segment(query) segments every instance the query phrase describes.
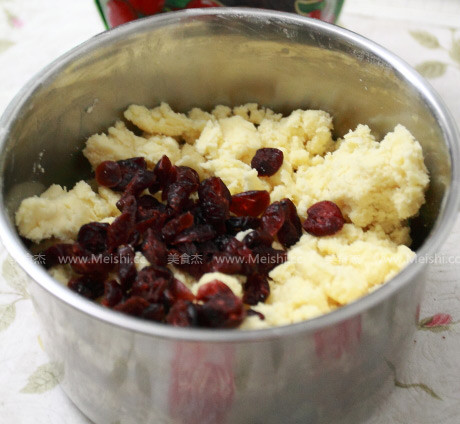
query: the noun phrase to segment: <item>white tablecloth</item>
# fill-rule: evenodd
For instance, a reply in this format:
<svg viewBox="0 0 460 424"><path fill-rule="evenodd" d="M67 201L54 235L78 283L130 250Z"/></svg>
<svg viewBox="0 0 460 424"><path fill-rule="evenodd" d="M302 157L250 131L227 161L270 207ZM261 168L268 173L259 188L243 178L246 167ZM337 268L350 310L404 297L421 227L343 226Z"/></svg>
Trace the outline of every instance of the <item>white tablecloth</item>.
<svg viewBox="0 0 460 424"><path fill-rule="evenodd" d="M379 408L367 424L432 424L437 423L460 424L460 277L460 256L458 245L460 234L459 220L450 237L438 253L442 259L428 268L429 280L421 311L419 327L415 334L408 360L395 373L395 387L387 397L381 400ZM24 285L24 276L0 246L0 416L0 423L40 424L80 424L89 422L66 397L58 385L63 373L57 365L50 362L43 349L37 319ZM457 0L440 0L436 2L416 1L348 0L339 24L381 44L400 56L426 76L444 99L456 119L460 124L460 14ZM92 0L39 0L0 0L0 114L25 82L42 67L61 54L104 29Z"/></svg>

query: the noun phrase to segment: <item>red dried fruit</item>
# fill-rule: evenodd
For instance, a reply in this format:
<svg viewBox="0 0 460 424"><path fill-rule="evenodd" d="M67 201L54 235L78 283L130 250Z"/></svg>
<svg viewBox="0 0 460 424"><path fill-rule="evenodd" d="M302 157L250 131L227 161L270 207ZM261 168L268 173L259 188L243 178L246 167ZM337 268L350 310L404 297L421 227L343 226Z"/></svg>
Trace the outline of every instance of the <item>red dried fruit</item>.
<svg viewBox="0 0 460 424"><path fill-rule="evenodd" d="M151 304L143 298L138 296L132 296L124 302L117 305L113 308L114 310L128 314L134 316L141 316L147 307Z"/></svg>
<svg viewBox="0 0 460 424"><path fill-rule="evenodd" d="M148 320L160 322L163 322L165 318L166 314L166 312L165 308L163 304L154 303L149 305L146 309L144 309L142 313L142 317Z"/></svg>
<svg viewBox="0 0 460 424"><path fill-rule="evenodd" d="M252 309L248 309L246 313L247 313L247 316L258 316L261 320L265 320L265 316L261 313Z"/></svg>
<svg viewBox="0 0 460 424"><path fill-rule="evenodd" d="M130 289L137 275L137 271L134 263L135 253L132 247L128 245L129 246L123 246L118 248L117 252L118 256L118 263L117 270L119 279L124 292Z"/></svg>
<svg viewBox="0 0 460 424"><path fill-rule="evenodd" d="M121 286L118 282L114 280L104 282L104 294L102 299L101 304L108 307L113 307L122 301L123 296L123 292Z"/></svg>
<svg viewBox="0 0 460 424"><path fill-rule="evenodd" d="M177 279L173 278L169 285L165 291L165 296L169 303L173 304L179 300L183 300L194 301L195 297L191 290L183 283Z"/></svg>
<svg viewBox="0 0 460 424"><path fill-rule="evenodd" d="M232 293L224 293L220 292L210 297L201 305L197 305L198 319L199 326L214 328L235 328L239 326L246 316L246 312L243 306L243 302L236 296Z"/></svg>
<svg viewBox="0 0 460 424"><path fill-rule="evenodd" d="M259 176L271 176L275 174L279 169L282 165L284 158L283 152L281 150L274 148L262 148L257 150L257 151L251 162L251 167L257 170Z"/></svg>
<svg viewBox="0 0 460 424"><path fill-rule="evenodd" d="M176 169L176 182L188 187L191 193L195 192L199 188L200 182L198 173L193 169L189 167L185 166L177 166Z"/></svg>
<svg viewBox="0 0 460 424"><path fill-rule="evenodd" d="M124 196L132 195L137 197L145 190L150 187L154 185L156 181L156 177L153 172L145 169L139 169L135 174L125 189Z"/></svg>
<svg viewBox="0 0 460 424"><path fill-rule="evenodd" d="M270 288L267 277L265 275L255 274L247 276L247 280L243 286L243 303L250 305L255 305L260 302L265 302L270 294Z"/></svg>
<svg viewBox="0 0 460 424"><path fill-rule="evenodd" d="M145 15L152 15L161 12L165 4L165 0L129 0L134 9L141 13Z"/></svg>
<svg viewBox="0 0 460 424"><path fill-rule="evenodd" d="M148 212L149 218L140 221L136 223L135 229L138 233L143 234L148 230L151 229L158 233L164 225L165 223L170 217L169 213L163 213L156 210L152 210Z"/></svg>
<svg viewBox="0 0 460 424"><path fill-rule="evenodd" d="M301 238L301 223L297 213L296 207L290 199L284 199L278 202L275 202L268 207L262 217L262 229L272 236L277 235L280 242L284 247L289 247L296 243Z"/></svg>
<svg viewBox="0 0 460 424"><path fill-rule="evenodd" d="M176 167L173 167L168 157L165 154L157 163L153 171L157 179L158 188L155 191L149 190L153 193L168 186L175 181L177 172Z"/></svg>
<svg viewBox="0 0 460 424"><path fill-rule="evenodd" d="M194 217L190 212L186 212L188 213L183 214L178 217L173 219L166 224L161 231L161 235L164 241L167 243L171 242L176 236L186 229L192 226L194 222Z"/></svg>
<svg viewBox="0 0 460 424"><path fill-rule="evenodd" d="M114 220L114 222L108 227L107 234L107 246L112 249L124 244L128 244L135 230L136 220L136 213L137 211L135 198L132 196L128 196L124 201L123 208L124 212Z"/></svg>
<svg viewBox="0 0 460 424"><path fill-rule="evenodd" d="M171 243L173 245L183 243L199 242L203 242L208 241L214 239L216 233L212 226L208 225L196 225L191 227L190 227L180 233Z"/></svg>
<svg viewBox="0 0 460 424"><path fill-rule="evenodd" d="M206 223L210 224L220 233L225 233L225 220L229 218L229 210L231 199L231 195L228 189L221 179L217 177L211 177L201 182L198 192L201 210L201 214Z"/></svg>
<svg viewBox="0 0 460 424"><path fill-rule="evenodd" d="M110 0L107 4L107 14L109 22L111 27L115 27L127 22L137 19L137 16L130 6L121 0Z"/></svg>
<svg viewBox="0 0 460 424"><path fill-rule="evenodd" d="M113 268L113 264L109 255L105 254L94 254L84 249L77 243L72 245L68 253L70 258L69 262L74 272L100 278L109 272Z"/></svg>
<svg viewBox="0 0 460 424"><path fill-rule="evenodd" d="M303 224L303 228L309 233L316 236L327 236L335 234L343 228L345 221L340 209L336 204L330 201L321 201L310 207L307 211L308 216L307 217Z"/></svg>
<svg viewBox="0 0 460 424"><path fill-rule="evenodd" d="M231 254L223 252L220 252L213 255L211 262L209 263L210 271L223 273L228 275L239 274L242 272L243 266L242 261L244 260L240 258L235 258L235 256Z"/></svg>
<svg viewBox="0 0 460 424"><path fill-rule="evenodd" d="M179 183L173 183L164 191L168 206L174 210L175 212L179 212L183 211L188 203L190 194L189 188L183 184Z"/></svg>
<svg viewBox="0 0 460 424"><path fill-rule="evenodd" d="M151 229L149 229L142 245L141 250L143 254L151 264L162 266L167 266L168 249L166 245L158 238L155 232Z"/></svg>
<svg viewBox="0 0 460 424"><path fill-rule="evenodd" d="M121 182L122 178L121 170L119 164L113 161L103 161L96 169L95 174L96 180L99 185L105 186L110 188L115 187Z"/></svg>
<svg viewBox="0 0 460 424"><path fill-rule="evenodd" d="M104 284L102 280L93 276L85 275L75 278L71 279L68 283L68 287L72 290L85 297L89 299L95 299L101 296L104 292Z"/></svg>
<svg viewBox="0 0 460 424"><path fill-rule="evenodd" d="M156 303L160 302L163 298L164 293L169 284L169 280L162 277L154 277L148 268L145 268L139 272L137 277L133 284L131 292L132 296L138 296L146 300L150 303Z"/></svg>
<svg viewBox="0 0 460 424"><path fill-rule="evenodd" d="M290 199L284 199L280 201L281 207L283 207L285 211L286 218L284 223L277 235L280 243L286 248L290 247L296 243L300 238L302 234L302 228L300 219L297 213L297 209L293 203Z"/></svg>
<svg viewBox="0 0 460 424"><path fill-rule="evenodd" d="M256 266L259 273L266 275L273 269L277 266L287 261L287 252L282 250L273 249L271 246L259 245L253 248L253 254L257 259Z"/></svg>
<svg viewBox="0 0 460 424"><path fill-rule="evenodd" d="M243 243L250 248L253 248L260 245L269 246L271 246L274 240L274 238L267 232L263 230L255 230L245 236L243 240Z"/></svg>
<svg viewBox="0 0 460 424"><path fill-rule="evenodd" d="M92 253L100 253L104 252L107 248L107 232L109 224L95 222L91 222L82 226L78 232L77 241L82 247Z"/></svg>
<svg viewBox="0 0 460 424"><path fill-rule="evenodd" d="M234 295L232 290L224 283L219 280L213 280L203 285L199 288L196 296L197 300L202 301L208 301L213 297L217 295Z"/></svg>
<svg viewBox="0 0 460 424"><path fill-rule="evenodd" d="M268 206L261 219L262 221L261 228L265 231L272 236L275 236L279 231L283 225L286 219L286 213L285 208L282 207L280 202L275 202Z"/></svg>
<svg viewBox="0 0 460 424"><path fill-rule="evenodd" d="M260 227L261 223L261 219L259 218L246 216L242 217L231 217L225 221L227 232L235 236L238 232L243 231L250 229L256 229Z"/></svg>
<svg viewBox="0 0 460 424"><path fill-rule="evenodd" d="M197 313L196 306L192 302L184 300L178 300L172 307L169 312L166 318L166 322L174 326L183 327L191 327L197 325Z"/></svg>
<svg viewBox="0 0 460 424"><path fill-rule="evenodd" d="M117 163L119 166L121 174L121 179L120 183L111 189L118 191L124 191L139 170L146 170L147 166L145 159L141 157L137 157L118 161Z"/></svg>
<svg viewBox="0 0 460 424"><path fill-rule="evenodd" d="M59 243L52 246L45 250L42 254L44 257L44 266L48 269L56 265L66 264L70 263L72 255L72 244Z"/></svg>
<svg viewBox="0 0 460 424"><path fill-rule="evenodd" d="M231 200L230 209L231 212L238 216L247 216L256 217L263 213L270 204L270 196L267 191L263 190L264 191L249 191L237 194L232 196Z"/></svg>

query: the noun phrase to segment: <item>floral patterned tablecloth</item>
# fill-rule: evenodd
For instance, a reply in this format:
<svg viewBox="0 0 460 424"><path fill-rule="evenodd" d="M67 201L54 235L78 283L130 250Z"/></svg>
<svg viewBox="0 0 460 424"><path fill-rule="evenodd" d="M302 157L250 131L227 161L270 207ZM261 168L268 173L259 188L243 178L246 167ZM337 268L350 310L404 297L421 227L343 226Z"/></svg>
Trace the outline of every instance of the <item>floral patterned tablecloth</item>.
<svg viewBox="0 0 460 424"><path fill-rule="evenodd" d="M380 403L373 417L365 424L432 424L437 423L460 424L460 367L459 363L460 341L460 255L458 244L460 237L460 219L428 269L428 283L419 322L407 360L402 367L394 370L394 388ZM0 423L13 424L83 424L89 422L65 396L59 385L64 373L57 364L50 362L43 349L38 322L25 286L25 276L0 245ZM0 0L0 114L25 82L42 67L67 50L104 29L91 0L39 0ZM347 0L340 24L381 44L402 57L428 79L445 100L460 125L460 17L448 20L449 25L457 21L457 26L444 26L442 18L436 19L436 7L427 8L427 14L401 16L402 10L396 7L406 2L387 2L395 4L394 14L398 19L388 20L389 10L385 9L385 19L379 13L379 0L367 0L365 13L358 8L360 0ZM445 13L447 3L455 0L441 0ZM428 3L420 0L419 5Z"/></svg>

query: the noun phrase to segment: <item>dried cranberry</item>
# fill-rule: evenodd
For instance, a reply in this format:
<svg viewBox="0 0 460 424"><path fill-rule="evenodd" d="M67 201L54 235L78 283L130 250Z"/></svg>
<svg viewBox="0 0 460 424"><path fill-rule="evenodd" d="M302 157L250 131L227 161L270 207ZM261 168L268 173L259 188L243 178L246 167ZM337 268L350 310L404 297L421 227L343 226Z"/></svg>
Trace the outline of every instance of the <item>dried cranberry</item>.
<svg viewBox="0 0 460 424"><path fill-rule="evenodd" d="M247 312L247 316L257 316L261 319L259 320L265 320L265 316L261 313L252 309L248 309Z"/></svg>
<svg viewBox="0 0 460 424"><path fill-rule="evenodd" d="M163 266L167 265L168 250L166 245L161 241L153 230L149 229L142 245L141 250L143 254L151 264Z"/></svg>
<svg viewBox="0 0 460 424"><path fill-rule="evenodd" d="M228 243L235 238L233 235L227 234L222 234L215 238L214 241L220 251L224 251Z"/></svg>
<svg viewBox="0 0 460 424"><path fill-rule="evenodd" d="M111 280L104 283L104 294L102 299L101 304L108 307L112 307L116 305L122 301L123 296L123 292L121 286L116 280Z"/></svg>
<svg viewBox="0 0 460 424"><path fill-rule="evenodd" d="M134 196L130 196L125 199L123 207L124 212L114 220L114 221L109 227L107 233L107 244L109 248L115 248L123 244L128 244L135 230L136 218L136 202Z"/></svg>
<svg viewBox="0 0 460 424"><path fill-rule="evenodd" d="M278 250L268 246L263 245L259 245L253 248L253 253L257 259L256 267L258 272L262 274L267 274L273 269L277 266L287 261L287 252L282 250Z"/></svg>
<svg viewBox="0 0 460 424"><path fill-rule="evenodd" d="M278 149L274 148L262 148L257 150L257 151L251 162L251 167L257 170L259 176L272 176L278 171L281 166L283 162L284 156L282 151Z"/></svg>
<svg viewBox="0 0 460 424"><path fill-rule="evenodd" d="M185 300L178 300L172 307L169 312L166 318L166 322L174 326L183 327L191 327L197 325L197 313L196 306L192 302Z"/></svg>
<svg viewBox="0 0 460 424"><path fill-rule="evenodd" d="M130 182L126 187L124 194L124 196L132 195L137 197L145 190L155 184L156 180L155 174L151 171L144 169L139 169L134 175Z"/></svg>
<svg viewBox="0 0 460 424"><path fill-rule="evenodd" d="M303 228L309 233L316 236L327 236L335 234L343 228L345 221L340 209L336 204L330 201L321 201L310 207L307 211L308 216L307 217L303 224Z"/></svg>
<svg viewBox="0 0 460 424"><path fill-rule="evenodd" d="M261 230L255 230L245 236L243 240L243 243L250 248L253 248L259 245L270 246L271 246L274 240L274 239L268 232Z"/></svg>
<svg viewBox="0 0 460 424"><path fill-rule="evenodd" d="M93 276L85 275L75 278L71 279L68 283L68 287L72 290L85 297L89 299L95 299L101 296L104 292L104 285L100 278L96 278Z"/></svg>
<svg viewBox="0 0 460 424"><path fill-rule="evenodd" d="M141 316L147 307L151 304L143 298L138 296L132 296L124 302L117 305L113 308L114 310L128 314L134 316Z"/></svg>
<svg viewBox="0 0 460 424"><path fill-rule="evenodd" d="M107 232L109 225L105 223L91 222L82 226L78 232L77 241L83 248L93 253L100 253L104 252L107 248Z"/></svg>
<svg viewBox="0 0 460 424"><path fill-rule="evenodd" d="M198 301L207 301L213 297L217 295L233 295L232 290L224 283L219 280L213 280L199 287L196 297Z"/></svg>
<svg viewBox="0 0 460 424"><path fill-rule="evenodd" d="M173 219L166 224L163 228L161 232L162 237L164 241L168 243L172 241L176 236L186 229L192 226L194 221L193 215L189 211L188 213L183 214L178 217Z"/></svg>
<svg viewBox="0 0 460 424"><path fill-rule="evenodd" d="M147 166L144 158L140 157L137 157L118 161L117 163L119 166L121 174L121 179L120 183L111 189L118 191L124 191L139 170L146 170Z"/></svg>
<svg viewBox="0 0 460 424"><path fill-rule="evenodd" d="M201 305L197 305L198 317L198 322L200 326L214 328L235 328L239 326L246 316L246 312L243 306L243 302L236 296L232 293L218 293L210 297Z"/></svg>
<svg viewBox="0 0 460 424"><path fill-rule="evenodd" d="M174 211L179 212L183 211L188 203L190 194L189 187L183 184L179 183L173 183L164 191L168 206L172 208Z"/></svg>
<svg viewBox="0 0 460 424"><path fill-rule="evenodd" d="M241 274L243 267L243 258L236 257L230 253L220 252L213 255L212 259L209 265L211 270L214 272L219 272L230 275L237 274Z"/></svg>
<svg viewBox="0 0 460 424"><path fill-rule="evenodd" d="M211 224L220 233L225 233L225 220L229 218L229 210L231 199L231 195L228 189L221 179L217 177L211 177L201 182L200 186L198 190L201 212L205 222Z"/></svg>
<svg viewBox="0 0 460 424"><path fill-rule="evenodd" d="M59 243L52 246L47 249L42 253L44 257L44 266L48 269L54 266L59 265L66 264L70 263L72 256L72 244Z"/></svg>
<svg viewBox="0 0 460 424"><path fill-rule="evenodd" d="M140 221L135 224L135 229L138 233L142 234L151 229L158 233L164 225L166 221L170 218L169 212L161 212L157 210L150 210L149 213L149 218Z"/></svg>
<svg viewBox="0 0 460 424"><path fill-rule="evenodd" d="M175 244L197 242L201 242L208 241L214 239L216 233L212 226L208 225L197 225L190 227L185 230L178 235L170 244Z"/></svg>
<svg viewBox="0 0 460 424"><path fill-rule="evenodd" d="M247 216L256 217L263 213L270 203L270 196L267 191L263 190L264 191L249 191L237 194L232 196L230 207L230 211L239 216Z"/></svg>
<svg viewBox="0 0 460 424"><path fill-rule="evenodd" d="M133 282L137 275L137 271L134 263L135 253L132 247L128 245L129 246L125 246L119 247L117 252L118 256L118 276L121 283L122 287L125 292L131 288Z"/></svg>
<svg viewBox="0 0 460 424"><path fill-rule="evenodd" d="M231 217L225 221L227 232L235 236L238 232L243 231L250 229L256 229L260 227L261 223L261 219L259 218L247 216L241 217Z"/></svg>
<svg viewBox="0 0 460 424"><path fill-rule="evenodd" d="M119 164L113 161L105 161L98 165L95 172L96 180L99 185L105 186L110 188L115 187L121 182L122 178L121 170Z"/></svg>
<svg viewBox="0 0 460 424"><path fill-rule="evenodd" d="M200 182L198 173L193 169L189 167L185 166L180 166L176 167L176 173L177 173L175 182L182 184L187 187L191 193L196 192L199 187Z"/></svg>
<svg viewBox="0 0 460 424"><path fill-rule="evenodd" d="M113 268L113 264L108 254L94 254L84 249L78 244L73 244L69 253L71 259L69 262L74 272L81 274L91 275L100 277L108 273Z"/></svg>
<svg viewBox="0 0 460 424"><path fill-rule="evenodd" d="M246 275L252 273L256 271L257 263L256 259L253 254L252 250L247 247L244 243L234 238L228 242L225 248L225 252L231 256L231 260L240 264L241 266L241 270L240 272Z"/></svg>
<svg viewBox="0 0 460 424"><path fill-rule="evenodd" d="M132 295L141 297L145 299L151 303L156 303L160 302L163 298L164 293L170 282L170 278L165 278L156 274L154 270L150 269L153 267L146 267L139 272L137 277L133 284L132 289Z"/></svg>
<svg viewBox="0 0 460 424"><path fill-rule="evenodd" d="M243 302L250 305L255 305L260 302L265 302L270 294L270 288L267 277L265 275L257 274L252 274L247 277L247 281L243 286L244 295L243 296Z"/></svg>
<svg viewBox="0 0 460 424"><path fill-rule="evenodd" d="M157 163L153 171L157 179L158 188L149 189L153 193L168 186L175 181L176 177L177 171L176 167L173 167L169 158L165 154Z"/></svg>
<svg viewBox="0 0 460 424"><path fill-rule="evenodd" d="M286 248L290 247L296 243L300 238L302 234L302 228L300 219L297 213L297 209L293 203L290 199L284 199L279 202L285 211L286 219L283 225L277 235L280 243Z"/></svg>
<svg viewBox="0 0 460 424"><path fill-rule="evenodd" d="M286 219L286 213L285 208L283 208L280 202L274 202L267 208L262 217L262 223L261 228L265 231L272 236L275 236L279 231L283 225Z"/></svg>
<svg viewBox="0 0 460 424"><path fill-rule="evenodd" d="M296 243L301 238L301 223L297 213L296 207L290 199L284 199L280 201L272 203L266 210L262 218L262 229L272 236L277 235L280 242L284 247L289 247Z"/></svg>
<svg viewBox="0 0 460 424"><path fill-rule="evenodd" d="M170 283L168 287L165 291L165 296L168 300L170 304L173 304L179 300L183 300L194 301L195 297L191 290L183 283L177 279L174 278Z"/></svg>
<svg viewBox="0 0 460 424"><path fill-rule="evenodd" d="M159 322L163 322L165 318L166 314L166 311L164 305L160 303L153 303L143 310L142 315L142 317L148 320Z"/></svg>

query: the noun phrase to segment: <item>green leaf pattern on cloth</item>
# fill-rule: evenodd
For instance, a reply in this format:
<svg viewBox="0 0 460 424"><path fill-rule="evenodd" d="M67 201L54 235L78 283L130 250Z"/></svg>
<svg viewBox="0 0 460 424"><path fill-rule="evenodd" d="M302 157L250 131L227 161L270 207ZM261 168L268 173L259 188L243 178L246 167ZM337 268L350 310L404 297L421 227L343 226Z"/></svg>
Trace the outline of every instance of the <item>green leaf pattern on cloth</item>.
<svg viewBox="0 0 460 424"><path fill-rule="evenodd" d="M439 61L427 61L420 64L416 65L415 69L423 76L426 78L437 78L443 76L447 68L447 64Z"/></svg>
<svg viewBox="0 0 460 424"><path fill-rule="evenodd" d="M11 325L14 320L16 316L16 310L15 305L16 304L13 303L6 305L0 305L0 332L6 329Z"/></svg>
<svg viewBox="0 0 460 424"><path fill-rule="evenodd" d="M438 400L442 400L440 396L432 389L427 385L423 383L402 383L402 382L398 380L396 370L394 364L387 360L386 361L388 366L392 372L394 379L394 383L395 387L403 388L408 389L419 389L430 395L433 398Z"/></svg>
<svg viewBox="0 0 460 424"><path fill-rule="evenodd" d="M460 38L455 39L454 37L453 41L452 46L449 51L449 54L452 59L459 64L460 64Z"/></svg>
<svg viewBox="0 0 460 424"><path fill-rule="evenodd" d="M4 280L12 291L5 291L1 290L0 294L14 298L16 298L9 303L5 304L0 304L0 332L5 330L14 322L16 315L16 308L15 304L19 301L24 300L29 298L29 295L26 289L28 278L24 272L19 267L9 255L4 260L2 264L1 271Z"/></svg>
<svg viewBox="0 0 460 424"><path fill-rule="evenodd" d="M425 30L415 30L409 31L409 34L422 46L429 49L441 49L447 51L449 56L455 63L444 62L439 60L427 60L416 65L415 68L423 77L433 79L442 77L446 72L448 67L451 66L460 70L460 38L456 38L456 30L451 28L452 38L452 42L450 47L446 47L441 44L436 36Z"/></svg>
<svg viewBox="0 0 460 424"><path fill-rule="evenodd" d="M40 394L52 389L59 384L62 379L64 375L64 369L62 364L55 362L49 362L49 363L39 366L33 374L29 377L26 385L21 389L21 393L32 394Z"/></svg>
<svg viewBox="0 0 460 424"><path fill-rule="evenodd" d="M423 46L432 49L439 48L440 44L436 36L433 35L427 31L417 30L413 31L410 31L410 35Z"/></svg>

